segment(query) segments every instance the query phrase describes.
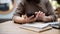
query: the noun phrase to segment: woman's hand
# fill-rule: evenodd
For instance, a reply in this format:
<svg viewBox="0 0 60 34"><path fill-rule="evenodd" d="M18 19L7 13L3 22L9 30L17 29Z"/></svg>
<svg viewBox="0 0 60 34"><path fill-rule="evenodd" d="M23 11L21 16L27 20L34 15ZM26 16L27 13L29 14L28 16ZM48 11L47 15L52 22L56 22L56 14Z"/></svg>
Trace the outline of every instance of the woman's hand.
<svg viewBox="0 0 60 34"><path fill-rule="evenodd" d="M53 17L51 16L46 16L45 13L44 13L40 11L35 13L39 15L38 16L37 20L40 20L44 22L51 21L52 21Z"/></svg>
<svg viewBox="0 0 60 34"><path fill-rule="evenodd" d="M38 16L38 15L37 13L35 18L34 15L33 15L29 17L25 16L27 15L22 15L23 19L24 17L24 22L35 22L37 20Z"/></svg>
<svg viewBox="0 0 60 34"><path fill-rule="evenodd" d="M45 13L44 13L40 11L39 12L35 12L35 14L38 14L38 19L36 20L41 20L45 17Z"/></svg>

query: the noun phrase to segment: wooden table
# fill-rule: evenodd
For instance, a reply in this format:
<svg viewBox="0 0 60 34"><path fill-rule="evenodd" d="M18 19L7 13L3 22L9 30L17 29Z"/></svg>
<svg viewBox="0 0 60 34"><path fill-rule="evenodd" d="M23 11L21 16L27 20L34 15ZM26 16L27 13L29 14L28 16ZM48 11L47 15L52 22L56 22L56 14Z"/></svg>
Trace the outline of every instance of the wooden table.
<svg viewBox="0 0 60 34"><path fill-rule="evenodd" d="M39 33L27 30L21 29L20 26L22 25L13 23L13 21L6 21L8 22L0 23L0 34L60 34L60 30L54 29L49 30L47 31L41 32Z"/></svg>

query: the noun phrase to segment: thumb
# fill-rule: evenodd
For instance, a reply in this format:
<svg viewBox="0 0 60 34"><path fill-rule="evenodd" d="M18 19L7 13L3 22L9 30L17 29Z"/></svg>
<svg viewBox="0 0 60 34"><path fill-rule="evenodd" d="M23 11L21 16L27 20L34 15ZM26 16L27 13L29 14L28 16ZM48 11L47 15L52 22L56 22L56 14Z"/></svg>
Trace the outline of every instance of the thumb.
<svg viewBox="0 0 60 34"><path fill-rule="evenodd" d="M24 17L24 18L28 18L25 14Z"/></svg>
<svg viewBox="0 0 60 34"><path fill-rule="evenodd" d="M31 19L35 16L33 14L31 17L28 18Z"/></svg>
<svg viewBox="0 0 60 34"><path fill-rule="evenodd" d="M38 12L35 12L36 15Z"/></svg>

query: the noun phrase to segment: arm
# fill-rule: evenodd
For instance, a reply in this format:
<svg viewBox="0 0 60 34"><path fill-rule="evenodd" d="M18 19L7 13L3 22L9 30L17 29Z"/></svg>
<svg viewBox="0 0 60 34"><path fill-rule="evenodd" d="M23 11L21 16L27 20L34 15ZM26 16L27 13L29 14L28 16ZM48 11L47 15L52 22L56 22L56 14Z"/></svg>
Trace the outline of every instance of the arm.
<svg viewBox="0 0 60 34"><path fill-rule="evenodd" d="M17 8L13 17L13 21L16 23L24 23L23 18L20 16L22 16L24 11L24 7L22 3L19 3L18 7Z"/></svg>
<svg viewBox="0 0 60 34"><path fill-rule="evenodd" d="M56 16L54 13L54 12L50 3L49 0L47 0L46 5L46 6L48 13L47 11L48 16L45 16L43 19L43 21L55 21L57 17Z"/></svg>
<svg viewBox="0 0 60 34"><path fill-rule="evenodd" d="M14 22L17 23L26 23L26 22L23 17L18 16L14 16L13 19Z"/></svg>
<svg viewBox="0 0 60 34"><path fill-rule="evenodd" d="M29 17L25 16L27 15L22 15L22 17L16 16L14 16L14 21L17 23L26 23L35 22L38 17L38 13L34 19L33 17L35 16L33 15Z"/></svg>
<svg viewBox="0 0 60 34"><path fill-rule="evenodd" d="M36 21L37 17L38 19L38 13L35 18L33 18L34 16L27 17L24 12L24 6L21 4L20 3L13 17L13 21L17 23L28 23Z"/></svg>

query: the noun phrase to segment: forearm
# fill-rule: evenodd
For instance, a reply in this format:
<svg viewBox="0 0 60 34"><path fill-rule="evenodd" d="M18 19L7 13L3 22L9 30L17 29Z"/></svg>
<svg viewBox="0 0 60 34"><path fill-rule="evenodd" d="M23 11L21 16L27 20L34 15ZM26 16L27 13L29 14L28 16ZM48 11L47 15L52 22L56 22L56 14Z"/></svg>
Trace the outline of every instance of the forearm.
<svg viewBox="0 0 60 34"><path fill-rule="evenodd" d="M14 16L13 19L14 22L19 23L26 23L26 21L22 18L18 16Z"/></svg>
<svg viewBox="0 0 60 34"><path fill-rule="evenodd" d="M50 22L56 20L55 17L51 16L47 16L43 17L42 21L46 22Z"/></svg>

